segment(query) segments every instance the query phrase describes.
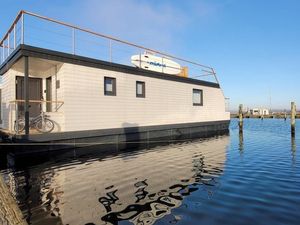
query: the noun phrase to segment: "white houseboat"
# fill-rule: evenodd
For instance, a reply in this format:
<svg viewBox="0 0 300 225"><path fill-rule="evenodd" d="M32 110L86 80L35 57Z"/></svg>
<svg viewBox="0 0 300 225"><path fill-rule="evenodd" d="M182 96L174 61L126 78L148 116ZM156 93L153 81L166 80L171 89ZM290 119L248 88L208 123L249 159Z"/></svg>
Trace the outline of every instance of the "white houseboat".
<svg viewBox="0 0 300 225"><path fill-rule="evenodd" d="M50 142L61 143L124 142L156 138L169 138L174 139L184 137L202 136L227 131L230 118L229 112L225 110L225 97L212 68L127 42L25 11L21 11L0 43L1 107L0 128L16 142ZM45 112L50 122L50 131L41 127L48 123L41 112ZM200 78L213 77L215 81L200 80ZM98 51L98 43L106 46ZM120 51L127 47L126 56ZM54 37L58 33L62 36Z"/></svg>

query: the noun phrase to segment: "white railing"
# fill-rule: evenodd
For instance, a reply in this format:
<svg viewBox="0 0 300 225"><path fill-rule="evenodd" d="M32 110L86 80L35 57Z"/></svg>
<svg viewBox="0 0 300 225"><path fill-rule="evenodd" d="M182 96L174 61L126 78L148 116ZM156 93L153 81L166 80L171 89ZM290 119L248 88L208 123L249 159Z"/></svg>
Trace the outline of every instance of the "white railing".
<svg viewBox="0 0 300 225"><path fill-rule="evenodd" d="M86 29L33 13L25 11L20 11L16 18L0 42L0 65L4 64L9 57L20 44L24 44L47 49L59 51L76 55L89 57L115 63L133 66L130 59L132 55L142 54L146 51L161 57L163 64L163 59L170 59L178 63L183 67L188 67L188 77L198 79L219 83L214 68L207 66L158 51L102 34ZM162 72L164 72L162 67Z"/></svg>

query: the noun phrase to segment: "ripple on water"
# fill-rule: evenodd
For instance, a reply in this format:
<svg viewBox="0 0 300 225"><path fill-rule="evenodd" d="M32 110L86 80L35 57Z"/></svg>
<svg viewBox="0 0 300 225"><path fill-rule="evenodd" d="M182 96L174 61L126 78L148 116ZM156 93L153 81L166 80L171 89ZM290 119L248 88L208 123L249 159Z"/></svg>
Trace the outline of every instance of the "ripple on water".
<svg viewBox="0 0 300 225"><path fill-rule="evenodd" d="M300 220L300 173L298 148L300 137L297 132L295 139L291 139L289 123L282 120L258 120L246 119L244 123L244 131L240 135L237 125L237 120L232 120L230 130L230 136L222 136L206 139L183 142L134 151L130 151L111 155L97 153L96 147L93 154L79 155L79 151L71 154L49 155L47 159L40 162L30 163L30 159L22 160L21 164L16 157L11 159L16 164L1 171L12 193L18 201L19 205L30 224L170 224L298 224ZM295 129L299 129L299 121Z"/></svg>

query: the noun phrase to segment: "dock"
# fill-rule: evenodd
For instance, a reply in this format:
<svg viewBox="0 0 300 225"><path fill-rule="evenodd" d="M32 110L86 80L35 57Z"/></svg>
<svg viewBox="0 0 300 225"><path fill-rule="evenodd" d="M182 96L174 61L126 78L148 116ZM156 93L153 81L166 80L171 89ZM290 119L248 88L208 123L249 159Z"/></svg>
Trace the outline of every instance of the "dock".
<svg viewBox="0 0 300 225"><path fill-rule="evenodd" d="M252 115L245 113L243 113L243 118L250 118L261 119L263 117L265 119L285 119L285 116L287 116L287 118L290 118L291 115L290 114L286 114L286 115L283 113L276 113L269 115L262 115L264 116L258 115ZM239 114L237 113L231 113L230 116L232 118L239 118ZM298 111L295 117L296 119L300 119L300 114Z"/></svg>

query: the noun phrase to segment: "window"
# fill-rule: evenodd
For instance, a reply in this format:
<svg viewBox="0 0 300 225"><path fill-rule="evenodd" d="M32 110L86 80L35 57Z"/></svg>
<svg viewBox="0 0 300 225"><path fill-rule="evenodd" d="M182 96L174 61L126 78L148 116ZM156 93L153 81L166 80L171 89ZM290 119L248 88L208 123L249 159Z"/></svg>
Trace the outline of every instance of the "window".
<svg viewBox="0 0 300 225"><path fill-rule="evenodd" d="M104 94L107 95L112 96L116 96L116 79L114 78L108 77L104 77Z"/></svg>
<svg viewBox="0 0 300 225"><path fill-rule="evenodd" d="M203 91L199 89L193 89L193 105L196 106L203 106Z"/></svg>
<svg viewBox="0 0 300 225"><path fill-rule="evenodd" d="M137 81L136 84L136 97L145 98L145 82L139 81Z"/></svg>

